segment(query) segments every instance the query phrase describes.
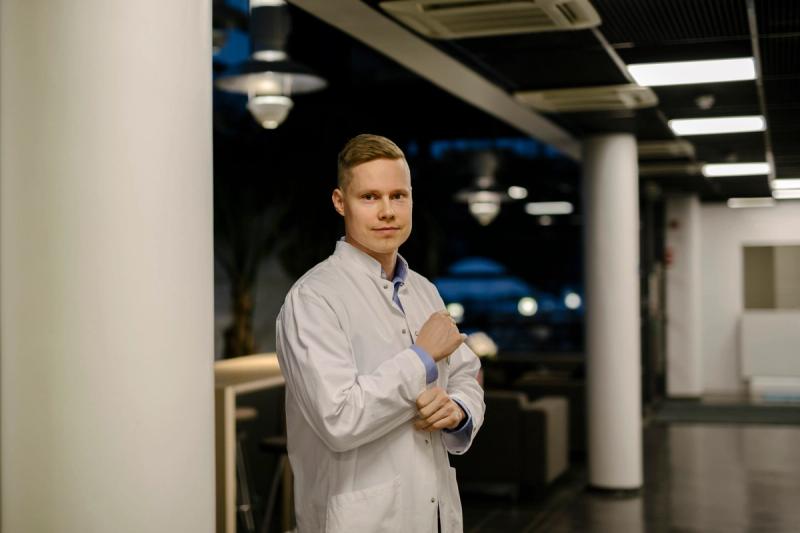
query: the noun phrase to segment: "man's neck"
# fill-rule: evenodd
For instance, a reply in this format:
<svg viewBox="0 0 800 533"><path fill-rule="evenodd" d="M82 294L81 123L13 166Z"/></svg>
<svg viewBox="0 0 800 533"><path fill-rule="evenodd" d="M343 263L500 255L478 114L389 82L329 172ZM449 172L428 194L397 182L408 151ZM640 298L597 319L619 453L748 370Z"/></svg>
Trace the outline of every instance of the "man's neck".
<svg viewBox="0 0 800 533"><path fill-rule="evenodd" d="M384 272L389 280L393 279L397 260L398 251L396 249L389 253L384 254L380 254L368 249L353 239L349 236L345 236L345 242L346 242L374 259L380 263Z"/></svg>
<svg viewBox="0 0 800 533"><path fill-rule="evenodd" d="M381 262L382 267L385 274L388 280L393 280L396 271L397 257L397 252L396 250L391 254L391 257L385 260L376 258Z"/></svg>

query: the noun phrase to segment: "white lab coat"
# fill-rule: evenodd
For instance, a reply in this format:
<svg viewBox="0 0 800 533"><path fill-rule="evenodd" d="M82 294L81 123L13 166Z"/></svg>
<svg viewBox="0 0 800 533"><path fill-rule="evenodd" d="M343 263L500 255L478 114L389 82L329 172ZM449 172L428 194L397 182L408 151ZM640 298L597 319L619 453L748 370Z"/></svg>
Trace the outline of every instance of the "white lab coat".
<svg viewBox="0 0 800 533"><path fill-rule="evenodd" d="M445 307L434 285L411 270L399 294L405 315L392 303L393 284L383 279L380 263L345 242L339 240L334 254L304 275L290 290L276 323L278 360L286 380L286 404L289 457L295 478L295 504L299 533L436 533L437 507L441 511L442 533L462 533L462 513L454 469L449 467L448 453L464 453L481 426L485 409L482 390L476 379L481 364L475 354L464 345L438 364L438 384L461 402L472 416L473 433L460 444L454 435L438 431L431 433L415 431L416 397L427 388L425 366L410 346L430 314Z"/></svg>

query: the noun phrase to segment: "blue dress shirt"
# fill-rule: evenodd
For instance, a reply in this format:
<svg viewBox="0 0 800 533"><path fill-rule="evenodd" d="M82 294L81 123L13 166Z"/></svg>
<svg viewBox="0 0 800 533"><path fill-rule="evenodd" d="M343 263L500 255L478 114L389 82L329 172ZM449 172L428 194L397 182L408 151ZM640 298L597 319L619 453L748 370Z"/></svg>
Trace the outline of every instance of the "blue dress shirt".
<svg viewBox="0 0 800 533"><path fill-rule="evenodd" d="M398 255L395 270L394 276L392 280L393 286L393 301L400 311L405 314L402 304L399 298L399 290L405 282L408 274L408 266L404 259ZM429 384L434 382L438 377L438 369L434 360L425 350L413 343L410 348L415 351L424 365L426 370L426 382ZM464 412L465 416L456 428L442 430L450 433L468 440L473 428L472 418L466 407L456 399L452 399ZM386 274L382 269L382 278L389 280Z"/></svg>

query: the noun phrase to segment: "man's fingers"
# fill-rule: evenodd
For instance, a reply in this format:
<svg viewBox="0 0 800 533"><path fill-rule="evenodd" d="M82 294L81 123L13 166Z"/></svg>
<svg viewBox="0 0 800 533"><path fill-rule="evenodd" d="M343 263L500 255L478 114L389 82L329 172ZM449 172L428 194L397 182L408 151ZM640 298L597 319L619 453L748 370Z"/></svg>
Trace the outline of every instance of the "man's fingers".
<svg viewBox="0 0 800 533"><path fill-rule="evenodd" d="M425 421L435 429L448 428L457 426L463 416L460 407L456 404L448 399L448 402L440 409L426 418Z"/></svg>
<svg viewBox="0 0 800 533"><path fill-rule="evenodd" d="M427 423L428 422L424 420L420 420L414 423L415 427L415 428L420 431L433 432L435 429L432 425Z"/></svg>
<svg viewBox="0 0 800 533"><path fill-rule="evenodd" d="M454 415L442 419L430 425L428 429L429 431L445 429L451 429L457 425L457 420Z"/></svg>
<svg viewBox="0 0 800 533"><path fill-rule="evenodd" d="M440 409L430 416L426 418L417 419L413 424L417 430L430 432L443 429L451 429L457 426L461 421L462 417L459 413L460 409L456 404L451 405L449 404Z"/></svg>
<svg viewBox="0 0 800 533"><path fill-rule="evenodd" d="M435 388L428 389L422 392L418 397L416 401L417 408L421 409L430 404L432 400L436 398L438 392L437 387L433 387Z"/></svg>
<svg viewBox="0 0 800 533"><path fill-rule="evenodd" d="M443 394L438 395L428 404L419 410L419 413L422 418L427 418L442 408L447 402L449 398L446 394L442 393Z"/></svg>
<svg viewBox="0 0 800 533"><path fill-rule="evenodd" d="M433 388L427 389L420 394L417 398L416 403L417 409L420 410L432 403L438 398L442 396L448 397L446 392L441 387L435 386Z"/></svg>
<svg viewBox="0 0 800 533"><path fill-rule="evenodd" d="M449 406L446 405L424 419L430 426L441 420L446 418L452 414L452 411Z"/></svg>

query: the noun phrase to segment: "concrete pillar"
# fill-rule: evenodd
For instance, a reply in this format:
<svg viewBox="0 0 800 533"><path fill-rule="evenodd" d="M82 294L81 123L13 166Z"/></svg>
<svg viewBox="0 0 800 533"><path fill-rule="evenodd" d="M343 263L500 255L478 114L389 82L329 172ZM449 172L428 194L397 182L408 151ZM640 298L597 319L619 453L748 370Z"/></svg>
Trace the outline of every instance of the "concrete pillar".
<svg viewBox="0 0 800 533"><path fill-rule="evenodd" d="M211 0L66 1L1 0L0 5L0 323L1 331L0 428L2 528L3 533L138 533L211 532L214 526L212 163L211 98Z"/></svg>
<svg viewBox="0 0 800 533"><path fill-rule="evenodd" d="M640 329L638 176L636 139L630 134L609 134L586 139L583 148L584 181L586 312L586 342L588 375L587 392L589 471L589 484L596 488L616 490L639 489L642 484L642 461Z"/></svg>
<svg viewBox="0 0 800 533"><path fill-rule="evenodd" d="M668 197L666 204L667 231L666 238L667 253L666 292L667 327L666 351L667 365L667 395L673 397L698 397L703 393L701 302L701 209L699 198L694 194Z"/></svg>

